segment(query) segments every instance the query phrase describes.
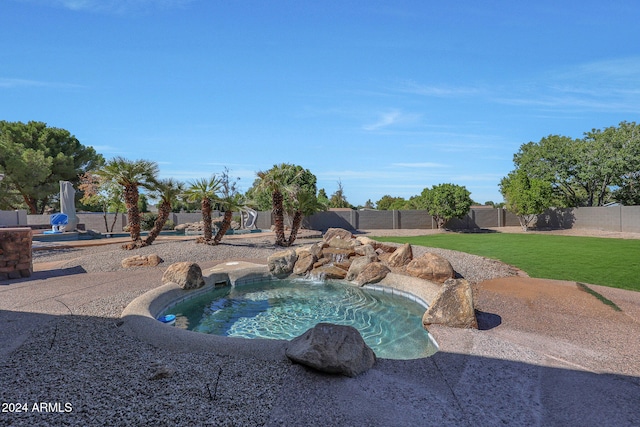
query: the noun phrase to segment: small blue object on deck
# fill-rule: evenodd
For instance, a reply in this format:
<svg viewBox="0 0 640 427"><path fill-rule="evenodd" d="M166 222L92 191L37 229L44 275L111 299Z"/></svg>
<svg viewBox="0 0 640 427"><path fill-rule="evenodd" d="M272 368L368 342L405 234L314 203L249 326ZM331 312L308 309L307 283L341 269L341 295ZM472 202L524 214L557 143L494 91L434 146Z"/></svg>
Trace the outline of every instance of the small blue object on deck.
<svg viewBox="0 0 640 427"><path fill-rule="evenodd" d="M163 316L158 319L159 320L163 323L170 325L174 325L176 320L176 316L172 314L168 314Z"/></svg>
<svg viewBox="0 0 640 427"><path fill-rule="evenodd" d="M65 227L68 223L68 216L63 213L57 213L50 216L50 223L52 226L52 230L45 231L44 234L58 234L63 232Z"/></svg>

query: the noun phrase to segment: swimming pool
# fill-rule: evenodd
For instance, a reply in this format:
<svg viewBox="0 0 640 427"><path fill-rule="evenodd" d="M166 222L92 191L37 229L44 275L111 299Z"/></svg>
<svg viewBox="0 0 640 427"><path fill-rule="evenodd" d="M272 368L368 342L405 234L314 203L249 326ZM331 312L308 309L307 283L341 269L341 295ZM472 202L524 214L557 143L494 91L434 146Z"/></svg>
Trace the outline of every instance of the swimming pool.
<svg viewBox="0 0 640 427"><path fill-rule="evenodd" d="M229 337L279 339L289 340L300 335L320 322L325 322L352 326L359 330L365 341L374 351L378 357L394 359L412 359L430 356L436 352L437 348L427 331L423 328L421 320L425 309L423 305L399 295L361 288L339 281L316 281L295 279L264 281L221 287L180 302L162 313L176 315L176 327L203 333Z"/></svg>

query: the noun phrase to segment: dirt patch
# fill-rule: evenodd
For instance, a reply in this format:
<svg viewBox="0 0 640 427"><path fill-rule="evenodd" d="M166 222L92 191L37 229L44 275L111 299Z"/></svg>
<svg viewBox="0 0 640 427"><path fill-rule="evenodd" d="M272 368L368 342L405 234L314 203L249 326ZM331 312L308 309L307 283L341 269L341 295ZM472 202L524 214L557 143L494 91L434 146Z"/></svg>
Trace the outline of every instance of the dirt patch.
<svg viewBox="0 0 640 427"><path fill-rule="evenodd" d="M511 277L489 280L475 285L475 307L482 313L487 313L500 319L488 333L498 335L527 346L542 347L548 356L560 360L567 359L567 355L582 355L578 358L572 357L582 368L599 372L623 372L636 376L640 375L640 367L635 363L640 346L640 322L623 312L617 311L578 287L575 282L546 280L518 277ZM640 310L640 292L618 291L612 299L615 304L617 298L626 305L627 309Z"/></svg>

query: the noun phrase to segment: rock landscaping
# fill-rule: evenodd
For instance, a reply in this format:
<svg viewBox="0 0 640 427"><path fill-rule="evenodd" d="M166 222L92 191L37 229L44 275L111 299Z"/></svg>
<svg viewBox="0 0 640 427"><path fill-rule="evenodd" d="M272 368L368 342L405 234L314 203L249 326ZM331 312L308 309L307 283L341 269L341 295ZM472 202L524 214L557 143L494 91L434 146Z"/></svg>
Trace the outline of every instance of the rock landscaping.
<svg viewBox="0 0 640 427"><path fill-rule="evenodd" d="M379 283L390 273L417 278L428 282L431 287L435 284L439 291L434 301L428 301L431 305L423 320L424 327L435 323L458 328L478 328L473 302L473 294L469 282L463 279L454 280L457 274L448 260L438 254L427 252L414 259L412 246L408 244L400 245L381 243L366 237L357 237L347 230L332 227L324 235L322 241L305 247L276 252L267 259L270 273L281 278L290 275L305 276L321 279L344 279L358 286Z"/></svg>
<svg viewBox="0 0 640 427"><path fill-rule="evenodd" d="M365 342L357 329L349 326L326 323L320 323L292 340L287 346L286 355L293 361L326 373L339 374L354 377L368 370L375 364L376 358L375 353Z"/></svg>

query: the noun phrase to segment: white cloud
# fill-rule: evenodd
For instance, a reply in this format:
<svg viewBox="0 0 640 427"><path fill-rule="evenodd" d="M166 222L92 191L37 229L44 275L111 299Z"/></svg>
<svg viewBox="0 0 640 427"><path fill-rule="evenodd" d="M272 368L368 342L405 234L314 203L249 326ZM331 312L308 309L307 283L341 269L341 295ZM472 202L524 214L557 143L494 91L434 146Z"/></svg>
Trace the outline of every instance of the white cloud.
<svg viewBox="0 0 640 427"><path fill-rule="evenodd" d="M363 126L363 130L372 131L392 125L397 122L397 121L400 116L400 112L396 111L385 113L381 114L381 115L377 121L371 124Z"/></svg>
<svg viewBox="0 0 640 427"><path fill-rule="evenodd" d="M416 114L404 113L398 110L393 110L379 114L378 120L372 123L362 126L362 129L366 131L375 131L401 124L405 125L414 123L420 120L420 115Z"/></svg>
<svg viewBox="0 0 640 427"><path fill-rule="evenodd" d="M504 96L498 95L494 97L493 101L508 105L537 107L544 111L557 111L561 110L565 113L579 111L610 111L630 113L640 113L640 57L627 57L581 64L560 70L553 70L537 77L533 81L519 83L515 82L508 88L509 94Z"/></svg>

